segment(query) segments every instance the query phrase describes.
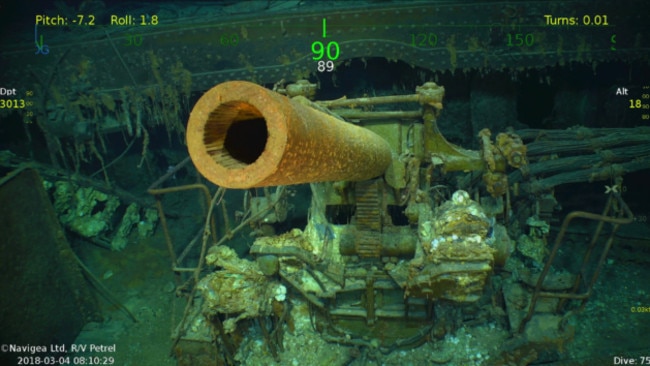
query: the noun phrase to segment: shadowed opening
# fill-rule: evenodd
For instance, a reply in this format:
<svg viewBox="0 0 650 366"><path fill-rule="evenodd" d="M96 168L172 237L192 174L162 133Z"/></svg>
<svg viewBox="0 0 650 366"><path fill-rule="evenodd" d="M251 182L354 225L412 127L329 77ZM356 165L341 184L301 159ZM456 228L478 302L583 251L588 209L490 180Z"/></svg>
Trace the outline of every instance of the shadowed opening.
<svg viewBox="0 0 650 366"><path fill-rule="evenodd" d="M211 112L205 125L204 134L204 143L207 153L213 158L215 162L226 168L233 169L241 169L253 163L261 156L265 149L268 137L266 121L261 113L253 106L247 103L239 101L234 101L219 105L215 110Z"/></svg>

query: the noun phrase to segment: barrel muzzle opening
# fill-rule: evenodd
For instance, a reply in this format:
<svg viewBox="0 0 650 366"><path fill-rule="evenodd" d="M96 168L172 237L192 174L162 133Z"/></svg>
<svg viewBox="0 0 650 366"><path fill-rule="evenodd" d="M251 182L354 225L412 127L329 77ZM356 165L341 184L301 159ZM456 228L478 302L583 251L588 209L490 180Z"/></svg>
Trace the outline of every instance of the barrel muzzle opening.
<svg viewBox="0 0 650 366"><path fill-rule="evenodd" d="M216 163L228 169L241 169L255 162L265 150L269 134L266 121L261 112L251 104L241 101L231 101L218 106L210 113L205 125L203 140L207 152Z"/></svg>

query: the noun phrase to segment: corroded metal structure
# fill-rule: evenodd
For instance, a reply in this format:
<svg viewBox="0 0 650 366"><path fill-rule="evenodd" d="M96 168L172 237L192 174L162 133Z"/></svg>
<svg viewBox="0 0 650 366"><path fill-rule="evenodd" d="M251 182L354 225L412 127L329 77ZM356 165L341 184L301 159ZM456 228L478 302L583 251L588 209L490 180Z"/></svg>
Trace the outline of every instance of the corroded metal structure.
<svg viewBox="0 0 650 366"><path fill-rule="evenodd" d="M188 126L188 146L194 162L201 173L218 184L232 187L237 181L252 186L265 179L256 177L255 169L247 170L266 154L277 155L270 135L275 132L295 138L290 145L311 146L314 136L292 133L293 108L316 113L309 121L315 124L325 140L345 122L333 121L334 126L317 122L323 108L348 106L362 121L350 131L368 129L383 137L393 154L388 169L363 162L374 172L354 183L348 173L326 178L313 175L309 169L300 169L304 164L299 153L311 151L301 147L286 156L293 160L285 165L266 162L273 174L283 177L279 182L323 182L311 184L311 201L307 226L277 236L265 234L255 240L250 250L256 262L244 260L240 265L218 264L213 278L247 277L260 286L257 294L245 295L223 281L201 280L200 289L206 298L202 308L214 317L225 314L233 317L223 327L226 334L236 333L241 325L253 318L271 317L275 328L264 337L274 357L279 360L278 347L283 343L272 336L281 330L287 307L277 305L281 311L273 311L269 303L282 303L288 295L276 282L278 278L307 302L313 327L328 341L390 353L394 349L416 347L434 337L441 339L453 329L464 313L486 300L495 268L504 266L515 250L530 258L534 257L534 250L544 251L548 225L534 215L525 222L531 229L515 242L508 231L511 204L507 169L528 170L527 147L515 132L499 133L493 140L489 129L479 132L480 150L464 150L446 141L437 128L436 118L443 107L444 88L432 83L417 87L415 95L317 102L309 102L301 97L290 99L250 83L233 82L219 85L205 94L195 107ZM499 360L537 358L536 350L572 339L571 329L565 327L565 320L571 313L559 308L552 314L534 307L538 298L587 299L591 294L592 281L587 292L579 295L559 294L572 286L575 293L581 283L576 280L560 281L552 294L541 287L553 258L552 253L542 276L523 279L538 286L532 294L516 281L508 280L503 286L503 294L493 295L492 302L504 302L490 319L509 320L514 335L529 339L525 343L507 342ZM418 102L423 123L412 139L401 139L403 132L398 121L372 126L373 112L355 111L354 106L390 102ZM427 194L440 188L433 180L434 168L446 173L460 170L482 172L488 197L457 190L447 199ZM626 219L584 214L601 222L630 223L632 215L621 200ZM284 189L273 195L267 190L260 200L275 210ZM214 246L207 263L214 263L215 258L232 258L225 249ZM246 132L228 144L228 134L240 123ZM258 224L283 221L270 213L255 220ZM224 357L233 352L230 344L222 340ZM265 305L252 313L244 303ZM527 307L516 301L523 295L532 305ZM599 273L605 253L599 258L594 277ZM275 118L288 121L289 127L273 122ZM556 271L551 278L555 281L565 275ZM594 234L592 245L601 237L599 231ZM254 211L252 202L243 217ZM260 139L255 128L265 130ZM546 258L543 253L537 258L540 263ZM347 155L333 154L334 160ZM223 334L219 322L214 326ZM336 165L335 160L324 165Z"/></svg>
<svg viewBox="0 0 650 366"><path fill-rule="evenodd" d="M374 352L413 347L433 339L443 340L469 318L509 323L513 335L523 332L525 340L494 354L494 364L526 364L538 358L534 351L571 338L561 311L572 308L560 301L553 315L542 314L536 305L548 299L588 299L617 227L600 256L590 283L576 279L549 289L544 278L558 278L558 272L549 269L566 230L565 224L548 261L544 252L554 203L552 188L561 183L609 179L647 166L645 146L623 147L607 154L607 159L628 159L627 165L596 168L537 181L537 176L567 168L568 157L546 161L549 150L560 151L542 140L492 128L479 131L479 150L467 150L446 141L436 123L445 89L427 82L413 95L347 99L312 103L303 98L290 99L246 81L267 84L313 78L317 68L310 46L317 40L338 42L340 53L334 62L337 68L373 57L434 71L504 71L503 75L581 63L595 69L600 62L646 60L650 49L647 20L650 2L632 1L625 12L615 3L578 1L526 2L421 2L340 9L336 8L222 17L198 16L163 20L159 25L137 28L143 47L133 47L134 27L98 27L73 38L44 26L51 54L34 58L32 42L8 45L0 57L0 79L36 89L37 122L44 132L52 155L56 155L57 138L87 137L95 124L97 135L120 130L143 140L143 161L146 155L150 129L162 124L180 135L186 132L190 155L199 172L221 187L209 203L209 188L201 184L162 188L163 178L152 185L148 192L155 196L198 188L209 208L205 227L178 256L170 235L160 199L158 206L175 274L194 273L177 290L188 290L186 312L174 332L174 347L180 364L232 364L246 328L256 321L272 355L279 362L284 327L292 329L289 296L301 297L308 305L311 324L327 340ZM276 236L265 230L287 219L289 183L322 182L313 184L307 227ZM240 259L223 244L248 225L256 239L249 250L256 260ZM542 275L502 276L497 270L511 259L546 267ZM228 211L223 187L242 188L281 185L273 195L269 189L245 191L241 211ZM628 209L625 219L605 215L627 205L611 198L604 215L582 215L600 221L589 250L596 244L603 221L621 225L633 221ZM372 105L417 101L420 110L372 110ZM183 110L193 96L218 84L197 102L185 132ZM197 340L208 346L195 353L211 354L198 361L181 342ZM220 207L225 231L219 240L211 211ZM612 143L604 140L583 141L579 147L571 137L565 149L594 148L594 142ZM571 162L578 166L600 163L603 157L595 155ZM526 230L517 240L509 237L515 219ZM558 16L578 19L575 26L552 25ZM331 113L352 120L357 126L339 121L321 108L344 107ZM466 172L453 191L447 173ZM201 281L204 264L218 267ZM478 176L481 172L488 196L482 196ZM197 264L189 260L191 250L200 252ZM166 173L168 179L188 160ZM598 15L600 24L585 25ZM513 210L511 195L521 204ZM477 313L478 307L489 310L488 315ZM230 216L239 221L231 230ZM200 290L204 296L201 303L195 295ZM615 26L618 43L611 41ZM531 197L523 200L519 189Z"/></svg>
<svg viewBox="0 0 650 366"><path fill-rule="evenodd" d="M291 99L249 82L233 81L216 86L203 95L192 110L187 129L187 141L189 153L197 169L207 178L218 185L230 188L244 188L338 180L358 181L379 176L385 171L391 160L391 151L387 142L371 131L344 122L307 106L295 99Z"/></svg>

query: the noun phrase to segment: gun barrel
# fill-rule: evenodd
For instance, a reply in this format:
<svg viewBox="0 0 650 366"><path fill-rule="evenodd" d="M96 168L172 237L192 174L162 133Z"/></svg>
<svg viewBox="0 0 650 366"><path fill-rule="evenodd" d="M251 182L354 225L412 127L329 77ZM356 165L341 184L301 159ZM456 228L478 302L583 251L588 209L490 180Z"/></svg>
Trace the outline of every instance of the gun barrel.
<svg viewBox="0 0 650 366"><path fill-rule="evenodd" d="M211 182L227 188L245 188L339 180L358 181L372 178L383 174L391 160L391 148L383 138L371 131L339 120L327 114L253 83L242 81L231 81L217 85L205 93L197 102L191 112L187 128L187 143L190 156L198 171Z"/></svg>

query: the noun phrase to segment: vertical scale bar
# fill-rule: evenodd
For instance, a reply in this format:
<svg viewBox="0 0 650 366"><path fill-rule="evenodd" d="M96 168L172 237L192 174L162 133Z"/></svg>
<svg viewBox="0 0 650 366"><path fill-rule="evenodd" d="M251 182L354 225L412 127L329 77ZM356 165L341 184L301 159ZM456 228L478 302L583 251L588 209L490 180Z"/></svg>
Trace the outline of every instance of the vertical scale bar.
<svg viewBox="0 0 650 366"><path fill-rule="evenodd" d="M326 18L323 18L322 22L323 34L323 38L326 38Z"/></svg>

